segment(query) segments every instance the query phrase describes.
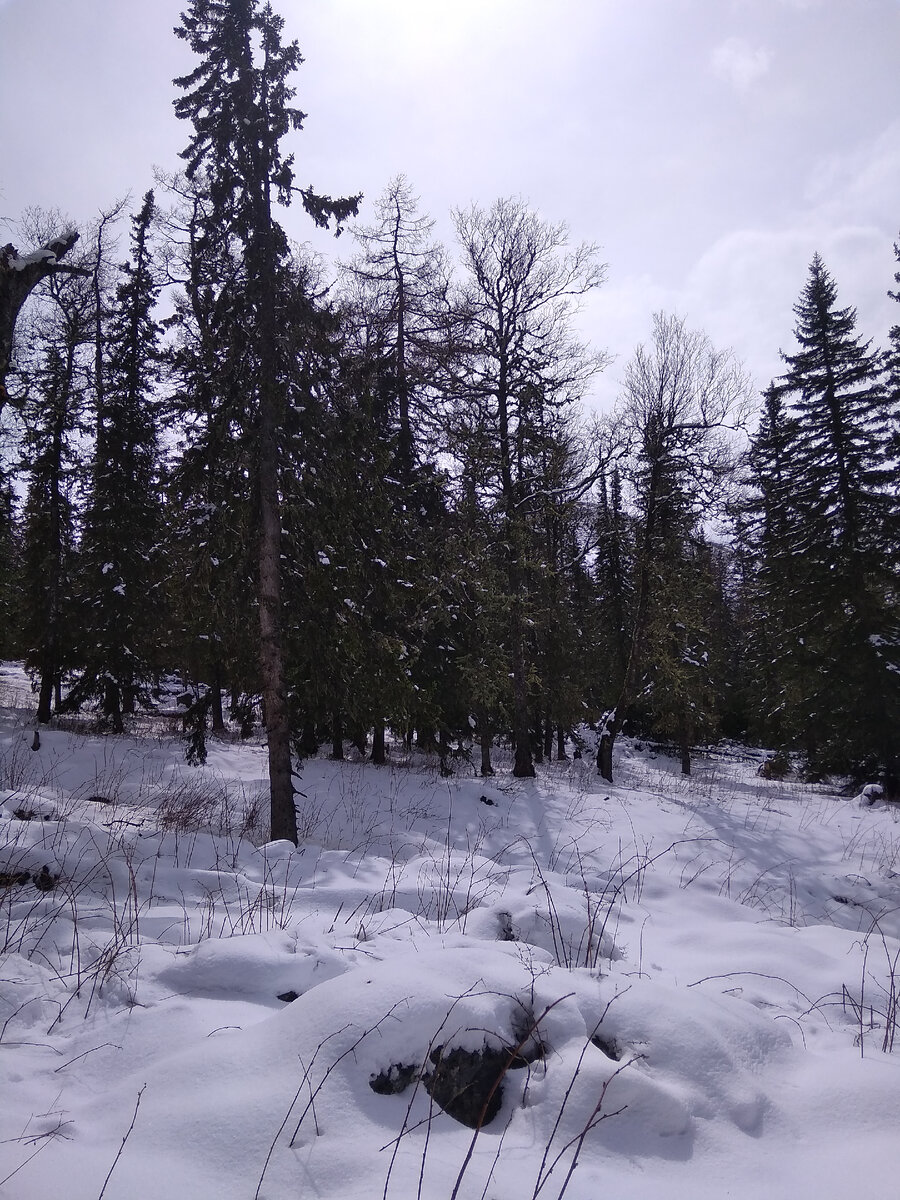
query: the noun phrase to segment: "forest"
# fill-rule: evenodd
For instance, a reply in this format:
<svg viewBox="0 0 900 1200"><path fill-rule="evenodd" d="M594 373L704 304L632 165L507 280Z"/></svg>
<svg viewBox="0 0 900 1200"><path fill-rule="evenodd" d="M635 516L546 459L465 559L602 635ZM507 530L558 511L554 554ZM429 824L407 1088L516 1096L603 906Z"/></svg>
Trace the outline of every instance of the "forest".
<svg viewBox="0 0 900 1200"><path fill-rule="evenodd" d="M283 20L260 0L191 0L176 32L197 56L195 70L173 82L186 133L180 170L163 174L138 204L118 199L77 231L58 211L22 213L17 244L0 248L0 658L24 660L38 698L38 724L82 710L113 734L160 699L163 680L178 677L188 761L203 762L211 735L263 727L268 748L272 837L297 841L294 776L299 762L326 747L340 760L349 746L383 764L389 736L435 750L443 768L464 754L488 777L499 738L511 745L514 776L527 779L541 761L584 753L611 782L614 742L623 731L671 748L689 775L694 751L725 738L775 750L768 769L797 754L809 781L836 774L898 792L900 741L900 491L900 320L883 347L871 343L818 255L798 284L794 329L784 328L783 371L760 396L738 360L677 313L654 313L651 338L631 353L615 410L594 414L585 400L610 355L583 340L578 304L605 280L598 251L514 197L455 210L456 245L442 246L405 177L388 182L369 225L355 221L361 197L336 198L297 186L293 146L305 116L293 104L300 47L282 39ZM330 263L289 242L277 213L292 201L342 238ZM900 284L900 246L885 266L885 288Z"/></svg>

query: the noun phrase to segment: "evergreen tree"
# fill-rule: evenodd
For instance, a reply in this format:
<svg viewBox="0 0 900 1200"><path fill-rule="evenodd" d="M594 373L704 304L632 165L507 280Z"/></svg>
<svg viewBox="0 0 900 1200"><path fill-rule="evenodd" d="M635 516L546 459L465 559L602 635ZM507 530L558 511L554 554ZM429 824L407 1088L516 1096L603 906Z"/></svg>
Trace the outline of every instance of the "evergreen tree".
<svg viewBox="0 0 900 1200"><path fill-rule="evenodd" d="M297 42L282 44L283 20L258 0L192 0L176 32L202 60L191 73L174 81L184 94L174 102L177 116L191 121L195 131L183 155L189 180L204 170L211 203L210 220L225 228L240 246L247 283L249 350L251 358L250 399L255 406L255 436L247 471L257 494L258 599L260 672L269 756L272 837L298 841L291 768L290 723L283 644L282 581L282 517L279 484L284 461L279 439L285 418L284 358L278 303L282 271L287 252L285 236L272 214L275 200L288 204L294 191L293 159L281 152L281 141L290 131L302 129L304 114L291 104L295 91L288 81L302 61ZM332 218L339 224L357 210L358 198L335 201L307 189L300 192L304 208L318 224L326 227Z"/></svg>
<svg viewBox="0 0 900 1200"><path fill-rule="evenodd" d="M123 728L123 713L133 712L136 699L146 699L156 664L154 645L162 594L159 546L161 536L156 394L160 376L160 328L154 315L160 286L155 279L150 240L154 209L154 193L148 192L138 213L132 218L131 257L123 266L106 328L103 398L98 411L91 487L82 545L82 673L72 690L69 702L75 706L91 695L100 696L104 716L117 733Z"/></svg>
<svg viewBox="0 0 900 1200"><path fill-rule="evenodd" d="M889 346L886 358L887 375L886 382L887 391L893 407L893 424L892 453L895 460L900 459L900 320L889 331ZM899 290L887 292L891 298L900 303L900 269L894 274L894 278ZM894 244L894 252L896 260L900 265L900 242Z"/></svg>
<svg viewBox="0 0 900 1200"><path fill-rule="evenodd" d="M631 523L624 507L620 469L616 464L608 475L604 470L598 482L598 496L596 512L596 551L594 561L594 581L597 594L598 614L596 644L596 672L603 685L594 687L595 697L604 709L612 706L621 689L627 668L633 595L633 555Z"/></svg>
<svg viewBox="0 0 900 1200"><path fill-rule="evenodd" d="M246 276L233 238L212 219L212 205L204 177L199 171L191 182L180 176L166 182L177 203L165 216L169 276L181 284L170 323L175 336L168 410L179 435L174 464L167 482L169 543L172 565L169 577L171 624L169 640L186 684L207 686L213 731L224 729L222 689L228 685L234 698L258 693L258 640L252 634L259 621L254 605L255 586L254 496L247 494L246 464L252 457L252 418L246 402L252 390L252 360L244 316L247 306Z"/></svg>
<svg viewBox="0 0 900 1200"><path fill-rule="evenodd" d="M803 646L803 666L796 702L811 770L850 770L861 775L878 769L896 776L900 703L897 623L892 604L894 586L890 564L897 541L897 504L889 452L891 405L883 384L881 357L855 334L856 311L837 307L837 287L817 254L795 311L797 352L783 356L788 369L777 382L778 392L790 401L790 493L778 505L777 520L794 534L789 543L779 531L780 550L796 556L803 565L802 577L785 601L796 604L791 616Z"/></svg>
<svg viewBox="0 0 900 1200"><path fill-rule="evenodd" d="M20 579L21 537L16 518L13 487L0 476L0 658L12 658L20 652L20 628L22 615Z"/></svg>
<svg viewBox="0 0 900 1200"><path fill-rule="evenodd" d="M795 550L803 541L808 513L795 450L797 420L787 409L783 393L774 384L765 391L759 426L752 440L747 461L750 492L746 507L751 612L749 634L753 677L752 692L756 717L754 734L781 747L794 743L803 732L801 696L810 671L806 634L817 613L818 595L812 576L812 561Z"/></svg>

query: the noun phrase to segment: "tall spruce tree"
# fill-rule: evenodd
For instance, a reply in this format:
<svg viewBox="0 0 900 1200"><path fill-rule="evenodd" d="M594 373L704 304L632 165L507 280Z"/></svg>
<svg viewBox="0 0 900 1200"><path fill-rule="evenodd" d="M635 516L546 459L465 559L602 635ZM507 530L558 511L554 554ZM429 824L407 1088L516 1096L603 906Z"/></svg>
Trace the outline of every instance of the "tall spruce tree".
<svg viewBox="0 0 900 1200"><path fill-rule="evenodd" d="M900 320L889 331L889 345L886 357L887 374L886 385L893 408L893 425L892 452L895 459L900 459ZM888 296L900 304L900 269L894 274L894 279L898 286L898 291L888 291ZM896 260L900 265L900 241L893 246ZM900 555L900 546L897 553Z"/></svg>
<svg viewBox="0 0 900 1200"><path fill-rule="evenodd" d="M159 290L155 274L150 239L155 200L151 190L132 221L131 257L123 266L105 330L104 388L98 411L92 477L82 545L82 671L69 696L74 705L95 694L100 697L104 716L116 733L123 729L123 713L133 712L136 700L146 698L154 670L154 637L162 591L159 564L161 527L156 395L161 366L160 331L155 312Z"/></svg>
<svg viewBox="0 0 900 1200"><path fill-rule="evenodd" d="M756 737L782 747L788 745L798 733L792 723L796 708L792 698L798 681L805 673L804 608L814 600L815 592L804 584L804 558L793 551L802 536L802 519L793 470L794 419L787 413L783 397L774 385L765 390L759 424L747 454L747 495L737 516L745 535L749 610L748 635L753 677L751 691L755 716L753 728Z"/></svg>
<svg viewBox="0 0 900 1200"><path fill-rule="evenodd" d="M882 379L882 357L856 335L856 310L838 307L836 285L817 254L795 310L797 351L783 356L788 370L775 382L779 393L790 403L789 494L782 494L769 518L769 534L777 532L778 553L795 555L803 569L792 597L782 595L782 602L796 600L791 617L803 656L802 672L795 689L795 726L800 726L811 770L845 770L861 775L880 770L896 778L900 720L900 698L897 619L892 603L894 585L890 565L897 542L897 505L889 447L892 408Z"/></svg>
<svg viewBox="0 0 900 1200"><path fill-rule="evenodd" d="M255 406L254 441L247 469L257 495L256 543L258 548L257 594L260 626L259 660L269 759L272 837L298 841L291 761L291 727L284 662L282 600L282 518L279 482L282 467L281 440L287 389L282 385L286 368L277 297L287 250L286 236L272 214L275 201L288 205L294 192L293 158L282 153L281 142L288 133L302 128L304 114L290 103L296 93L289 80L302 61L297 42L282 42L283 20L258 0L192 0L175 31L202 60L192 72L174 81L184 94L175 100L176 116L191 121L195 131L183 155L189 180L203 169L210 194L210 220L227 229L240 248L246 273L250 362L250 403ZM336 200L301 189L302 205L318 225L326 227L333 218L338 224L357 211L358 197Z"/></svg>
<svg viewBox="0 0 900 1200"><path fill-rule="evenodd" d="M245 315L247 304L246 275L235 241L215 221L206 180L200 171L190 181L180 176L165 181L175 204L164 216L169 276L179 285L171 325L174 335L168 408L179 438L167 484L169 541L172 564L169 580L173 657L188 685L206 684L209 692L197 715L208 706L214 732L224 729L222 689L228 685L235 699L258 692L258 639L252 635L258 621L254 606L256 570L253 538L255 495L247 495L246 468L252 454L247 402L253 375Z"/></svg>
<svg viewBox="0 0 900 1200"><path fill-rule="evenodd" d="M19 561L21 556L20 547L20 530L17 526L13 487L0 475L0 658L12 658L19 650L19 630L21 617Z"/></svg>

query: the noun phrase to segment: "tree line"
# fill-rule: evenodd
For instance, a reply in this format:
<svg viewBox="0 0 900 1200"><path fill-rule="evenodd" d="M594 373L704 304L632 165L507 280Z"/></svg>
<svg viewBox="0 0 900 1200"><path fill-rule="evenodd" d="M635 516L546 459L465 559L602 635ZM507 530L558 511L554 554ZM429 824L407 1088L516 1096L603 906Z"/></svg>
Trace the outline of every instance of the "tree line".
<svg viewBox="0 0 900 1200"><path fill-rule="evenodd" d="M406 179L389 184L369 225L351 224L361 197L335 198L295 186L294 161L281 147L305 117L293 104L299 46L282 41L282 20L261 0L191 0L177 30L199 62L177 85L176 113L192 127L181 172L160 178L130 218L127 258L117 265L126 203L114 205L77 236L58 213L28 212L20 225L31 252L0 249L0 366L6 454L0 494L0 655L24 658L38 694L38 720L89 706L113 732L140 706L153 706L162 675L177 670L191 693L189 754L203 759L207 731L263 723L269 753L273 836L297 839L292 769L324 744L339 758L349 742L383 763L387 730L437 751L445 769L455 748L476 746L485 775L498 737L509 738L519 778L545 758L580 751L584 725L594 723L598 770L611 781L614 741L623 729L674 745L689 773L693 748L724 736L802 753L808 773L880 777L897 790L900 669L898 625L900 324L883 351L864 341L821 258L814 258L796 307L795 346L758 406L742 365L677 315L661 313L624 370L620 401L613 414L588 420L582 401L608 357L584 344L576 330L577 305L605 279L598 253L514 198L455 211L456 253L439 244ZM317 225L348 230L351 250L332 269L289 242L275 212L296 199Z"/></svg>

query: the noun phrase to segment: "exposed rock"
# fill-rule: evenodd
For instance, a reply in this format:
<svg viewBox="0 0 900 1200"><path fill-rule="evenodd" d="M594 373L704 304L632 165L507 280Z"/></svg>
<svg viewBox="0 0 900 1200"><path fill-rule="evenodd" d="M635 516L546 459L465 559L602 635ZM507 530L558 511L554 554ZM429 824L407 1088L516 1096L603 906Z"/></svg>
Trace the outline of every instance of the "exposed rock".
<svg viewBox="0 0 900 1200"><path fill-rule="evenodd" d="M437 1104L452 1117L470 1128L478 1128L488 1125L501 1110L503 1093L502 1079L510 1064L510 1052L504 1048L499 1050L486 1047L479 1052L456 1048L444 1052L444 1047L438 1046L430 1056L435 1069L423 1079L424 1085Z"/></svg>
<svg viewBox="0 0 900 1200"><path fill-rule="evenodd" d="M599 1033L595 1033L590 1039L593 1045L599 1049L609 1058L615 1061L619 1061L623 1056L623 1050L614 1039L605 1037Z"/></svg>
<svg viewBox="0 0 900 1200"><path fill-rule="evenodd" d="M417 1071L417 1066L397 1063L370 1077L369 1086L377 1095L392 1095L401 1093L416 1079Z"/></svg>
<svg viewBox="0 0 900 1200"><path fill-rule="evenodd" d="M28 883L31 877L29 871L2 871L0 874L0 888L4 889L14 886L20 886Z"/></svg>
<svg viewBox="0 0 900 1200"><path fill-rule="evenodd" d="M46 864L45 864L38 873L33 874L33 882L38 891L47 892L54 890L58 882L59 876L51 874Z"/></svg>

